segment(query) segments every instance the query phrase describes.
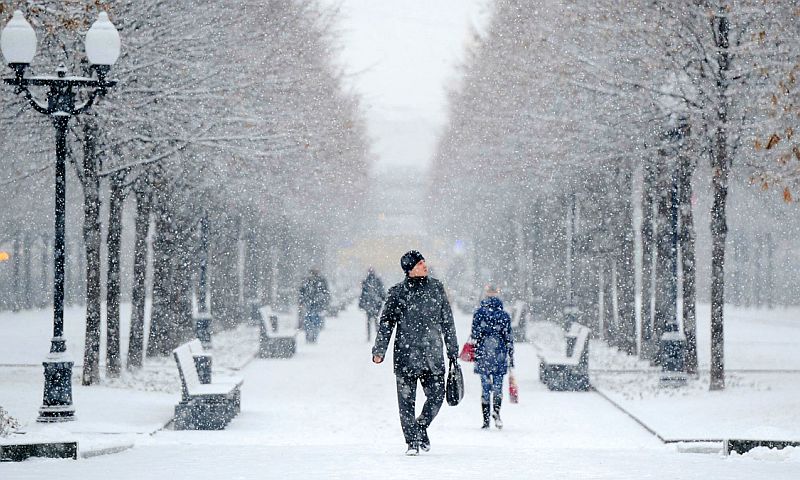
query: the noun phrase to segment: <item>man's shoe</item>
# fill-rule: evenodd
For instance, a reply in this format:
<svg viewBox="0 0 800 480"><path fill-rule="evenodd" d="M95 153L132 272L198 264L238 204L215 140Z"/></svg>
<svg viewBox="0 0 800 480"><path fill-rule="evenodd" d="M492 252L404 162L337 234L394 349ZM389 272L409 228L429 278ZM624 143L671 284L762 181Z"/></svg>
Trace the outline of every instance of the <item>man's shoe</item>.
<svg viewBox="0 0 800 480"><path fill-rule="evenodd" d="M417 456L419 453L419 446L415 444L409 444L406 452L406 456Z"/></svg>

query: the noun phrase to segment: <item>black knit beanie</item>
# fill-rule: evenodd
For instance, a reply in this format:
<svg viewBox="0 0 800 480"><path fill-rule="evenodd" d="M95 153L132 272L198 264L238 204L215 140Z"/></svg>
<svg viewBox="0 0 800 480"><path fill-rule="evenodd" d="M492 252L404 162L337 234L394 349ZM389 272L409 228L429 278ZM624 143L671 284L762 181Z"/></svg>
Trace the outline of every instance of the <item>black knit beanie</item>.
<svg viewBox="0 0 800 480"><path fill-rule="evenodd" d="M406 275L422 260L425 260L421 253L415 250L412 250L405 253L401 258L400 263L402 268Z"/></svg>

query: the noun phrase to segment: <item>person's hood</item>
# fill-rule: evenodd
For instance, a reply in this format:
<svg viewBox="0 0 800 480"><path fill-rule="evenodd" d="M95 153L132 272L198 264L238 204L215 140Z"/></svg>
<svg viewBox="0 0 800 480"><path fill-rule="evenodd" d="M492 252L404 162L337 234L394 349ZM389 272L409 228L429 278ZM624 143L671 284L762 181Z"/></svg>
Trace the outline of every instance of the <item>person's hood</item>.
<svg viewBox="0 0 800 480"><path fill-rule="evenodd" d="M488 308L495 310L503 310L503 304L501 300L497 297L493 296L490 296L483 299L480 303L481 307Z"/></svg>

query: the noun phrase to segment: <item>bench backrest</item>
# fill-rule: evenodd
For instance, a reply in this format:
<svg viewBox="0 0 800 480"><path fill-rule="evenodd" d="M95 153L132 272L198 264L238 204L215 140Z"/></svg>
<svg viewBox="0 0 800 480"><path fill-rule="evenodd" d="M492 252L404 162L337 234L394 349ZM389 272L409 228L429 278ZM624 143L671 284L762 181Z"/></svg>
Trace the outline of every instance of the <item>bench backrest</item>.
<svg viewBox="0 0 800 480"><path fill-rule="evenodd" d="M261 316L262 330L269 336L290 336L296 334L296 330L291 327L292 322L289 314L285 313L280 313L274 310L269 306L263 306L259 310Z"/></svg>
<svg viewBox="0 0 800 480"><path fill-rule="evenodd" d="M565 355L571 362L577 363L585 359L581 358L587 355L588 345L588 341L590 330L586 327L577 323L573 323L566 335L567 342Z"/></svg>
<svg viewBox="0 0 800 480"><path fill-rule="evenodd" d="M182 384L182 392L185 400L201 385L200 379L195 366L193 354L190 346L191 342L182 345L172 351L175 359L181 380ZM199 349L199 339L192 342L197 342Z"/></svg>
<svg viewBox="0 0 800 480"><path fill-rule="evenodd" d="M207 355L199 339L194 339L184 344L189 347L189 350L193 356L196 355Z"/></svg>

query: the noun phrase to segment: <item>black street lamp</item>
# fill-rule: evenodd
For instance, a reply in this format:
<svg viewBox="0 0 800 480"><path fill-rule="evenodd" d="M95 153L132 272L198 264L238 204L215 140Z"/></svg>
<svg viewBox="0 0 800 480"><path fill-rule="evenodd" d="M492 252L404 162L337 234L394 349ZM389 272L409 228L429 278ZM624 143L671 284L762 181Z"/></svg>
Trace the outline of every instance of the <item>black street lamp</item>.
<svg viewBox="0 0 800 480"><path fill-rule="evenodd" d="M195 332L197 337L201 342L205 350L209 350L212 348L211 337L211 327L213 319L210 307L211 301L207 278L209 255L209 236L208 215L206 212L202 217L200 223L200 256L198 278L197 313L195 319Z"/></svg>
<svg viewBox="0 0 800 480"><path fill-rule="evenodd" d="M665 319L664 330L660 340L660 357L662 369L660 380L661 386L683 386L687 381L685 360L686 342L686 337L679 325L677 305L678 295L678 260L679 238L679 191L677 157L674 166L671 170L671 183L669 195L669 225L670 252L668 259L670 272L668 277L669 281L668 313ZM680 117L677 125L673 125L666 131L665 140L673 144L676 157L688 131L687 119Z"/></svg>
<svg viewBox="0 0 800 480"><path fill-rule="evenodd" d="M15 72L14 78L4 78L4 82L15 87L15 93L23 94L34 110L51 117L56 130L55 201L54 281L53 302L54 307L53 335L50 352L43 363L45 380L42 404L37 422L56 422L74 420L74 410L72 399L72 361L66 351L66 342L63 336L64 273L65 244L64 240L65 224L65 167L67 154L66 135L70 118L87 111L98 97L104 95L116 82L106 80L106 75L119 56L120 50L119 34L105 12L101 12L86 34L85 45L87 57L97 75L97 79L67 75L63 65L58 68L56 76L23 76L36 53L36 33L18 9L0 34L0 46L6 62ZM31 86L48 88L46 104L37 100L29 90ZM75 90L87 89L89 98L81 105L76 105Z"/></svg>

